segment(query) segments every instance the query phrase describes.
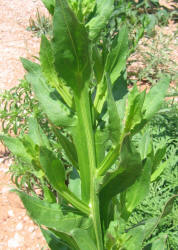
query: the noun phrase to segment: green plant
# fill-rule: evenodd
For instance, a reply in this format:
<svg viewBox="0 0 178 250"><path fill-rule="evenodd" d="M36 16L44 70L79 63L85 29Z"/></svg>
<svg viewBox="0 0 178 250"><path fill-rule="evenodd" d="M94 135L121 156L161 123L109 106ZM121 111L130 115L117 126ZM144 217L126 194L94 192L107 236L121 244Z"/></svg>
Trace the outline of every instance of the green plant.
<svg viewBox="0 0 178 250"><path fill-rule="evenodd" d="M128 94L124 75L128 50L128 40L127 27L123 26L118 35L113 42L110 51L99 50L95 43L109 17L109 13L113 8L113 1L97 1L97 14L85 26L75 15L65 0L57 0L54 9L50 7L50 11L54 11L53 24L53 38L50 42L46 37L42 36L40 52L40 65L22 58L22 62L27 72L26 80L31 84L36 97L48 119L51 128L72 167L66 167L58 151L54 150L48 138L36 120L31 117L28 134L15 138L1 134L1 139L14 155L19 158L24 166L31 166L43 185L44 197L39 198L34 191L32 196L20 190L16 190L29 214L34 221L39 225L51 249L99 249L141 249L145 241L160 222L170 211L176 196L170 198L161 215L154 217L143 223L139 223L132 228L127 227L128 220L134 210L149 192L150 181L160 169L160 163L165 154L165 148L153 149L152 141L147 130L143 132L143 129L160 107L169 85L169 80L165 75L157 85L152 88L148 94L144 91L140 93L135 85ZM159 243L164 246L165 241Z"/></svg>
<svg viewBox="0 0 178 250"><path fill-rule="evenodd" d="M51 36L52 34L51 35L52 29L51 18L40 14L37 8L36 16L35 19L31 18L30 18L29 22L29 26L27 28L28 31L31 31L37 35L37 37L41 37L42 35L46 35Z"/></svg>
<svg viewBox="0 0 178 250"><path fill-rule="evenodd" d="M40 116L41 111L38 106L38 102L34 99L34 97L32 93L32 90L29 84L26 80L21 80L20 84L17 86L8 90L3 91L0 95L0 126L3 132L3 133L7 133L17 135L20 133L23 134L27 129L27 122L28 118L33 114L31 113L37 114L35 115Z"/></svg>

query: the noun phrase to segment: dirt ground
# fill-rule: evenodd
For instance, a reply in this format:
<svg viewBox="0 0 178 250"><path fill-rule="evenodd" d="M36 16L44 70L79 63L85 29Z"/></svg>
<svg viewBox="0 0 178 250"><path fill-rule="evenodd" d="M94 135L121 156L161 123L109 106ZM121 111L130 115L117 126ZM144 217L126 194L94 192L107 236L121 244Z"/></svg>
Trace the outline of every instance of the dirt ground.
<svg viewBox="0 0 178 250"><path fill-rule="evenodd" d="M42 5L40 0L0 0L0 90L9 89L19 83L19 79L23 79L24 71L18 57L23 57L31 59L33 56L38 54L39 48L39 39L29 32L26 29L29 24L29 17L35 17L37 8L38 8L41 13L46 13L46 11ZM31 221L18 197L14 193L8 192L12 187L10 176L8 172L8 168L11 162L4 157L2 145L0 145L0 233L0 250L14 249L23 250L47 249L46 244L37 226ZM170 1L160 0L170 7ZM166 28L170 31L170 28Z"/></svg>
<svg viewBox="0 0 178 250"><path fill-rule="evenodd" d="M24 71L20 62L19 57L31 58L39 52L39 39L25 29L29 26L29 17L35 18L37 7L40 13L47 13L40 0L0 0L0 90L9 89L19 83L19 79L23 79ZM9 192L9 190L13 187L10 179L10 175L7 173L10 162L3 157L3 149L0 145L0 233L0 250L14 249L23 250L29 250L46 249L46 244L37 225L34 224L28 216L22 204L16 194Z"/></svg>

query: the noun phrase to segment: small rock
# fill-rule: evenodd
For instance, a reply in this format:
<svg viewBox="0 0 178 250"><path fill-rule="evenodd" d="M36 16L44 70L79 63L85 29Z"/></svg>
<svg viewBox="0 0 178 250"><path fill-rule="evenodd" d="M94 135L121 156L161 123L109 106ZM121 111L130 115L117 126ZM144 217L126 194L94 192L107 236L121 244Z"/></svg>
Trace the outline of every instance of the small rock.
<svg viewBox="0 0 178 250"><path fill-rule="evenodd" d="M9 216L12 217L14 216L14 214L13 210L9 210L8 213Z"/></svg>
<svg viewBox="0 0 178 250"><path fill-rule="evenodd" d="M14 238L11 238L8 242L8 247L11 248L15 248L19 247L23 245L24 239L22 236L17 233L14 235Z"/></svg>
<svg viewBox="0 0 178 250"><path fill-rule="evenodd" d="M2 194L4 194L8 193L11 188L9 187L3 187L1 191Z"/></svg>
<svg viewBox="0 0 178 250"><path fill-rule="evenodd" d="M29 220L28 216L25 216L24 218L24 222L25 221Z"/></svg>
<svg viewBox="0 0 178 250"><path fill-rule="evenodd" d="M16 230L19 231L23 229L23 224L22 223L18 223L16 227Z"/></svg>
<svg viewBox="0 0 178 250"><path fill-rule="evenodd" d="M8 247L11 248L15 248L19 247L19 245L18 241L13 238L12 237L9 241L8 239Z"/></svg>
<svg viewBox="0 0 178 250"><path fill-rule="evenodd" d="M28 231L32 233L32 231L33 233L35 229L32 225L31 227L29 227Z"/></svg>

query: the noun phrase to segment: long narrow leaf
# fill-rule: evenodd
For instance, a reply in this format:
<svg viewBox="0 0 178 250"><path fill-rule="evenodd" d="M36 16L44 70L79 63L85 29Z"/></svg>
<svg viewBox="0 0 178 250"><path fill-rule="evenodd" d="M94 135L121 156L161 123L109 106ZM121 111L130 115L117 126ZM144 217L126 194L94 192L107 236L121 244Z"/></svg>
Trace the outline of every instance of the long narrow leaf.
<svg viewBox="0 0 178 250"><path fill-rule="evenodd" d="M73 89L78 88L78 92L82 88L85 81L89 80L91 72L90 53L89 41L87 33L84 25L80 23L72 11L69 7L66 0L56 0L56 5L53 22L54 31L53 38L53 44L55 61L56 71L58 72L59 76L63 78ZM70 68L70 74L68 73Z"/></svg>

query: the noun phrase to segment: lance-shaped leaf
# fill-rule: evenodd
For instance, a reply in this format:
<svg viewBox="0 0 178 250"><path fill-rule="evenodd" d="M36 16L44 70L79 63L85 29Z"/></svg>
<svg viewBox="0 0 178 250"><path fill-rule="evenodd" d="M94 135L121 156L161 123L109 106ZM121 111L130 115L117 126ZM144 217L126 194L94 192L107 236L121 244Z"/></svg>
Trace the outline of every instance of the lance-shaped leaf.
<svg viewBox="0 0 178 250"><path fill-rule="evenodd" d="M91 66L90 57L91 55L89 41L87 32L83 24L80 23L73 12L68 5L66 0L56 0L56 6L53 21L53 26L54 30L53 35L53 47L54 51L55 63L56 70L60 77L61 77L74 89L81 90L85 82L89 80L91 73Z"/></svg>
<svg viewBox="0 0 178 250"><path fill-rule="evenodd" d="M43 235L47 243L51 250L58 250L60 248L62 250L70 250L70 249L66 244L62 242L60 238L58 237L53 233L49 230L46 230L42 228L40 228Z"/></svg>
<svg viewBox="0 0 178 250"><path fill-rule="evenodd" d="M40 57L41 67L43 73L46 79L50 85L51 86L57 89L57 90L63 99L70 108L72 105L72 96L71 96L69 87L65 86L64 82L60 79L58 78L57 73L54 66L54 58L53 51L51 45L51 44L45 36L43 35L41 39L40 53Z"/></svg>
<svg viewBox="0 0 178 250"><path fill-rule="evenodd" d="M78 161L77 154L74 144L65 136L61 133L59 129L55 129L54 127L54 131L56 136L58 140L58 142L62 147L68 159L73 165L74 167L78 168Z"/></svg>
<svg viewBox="0 0 178 250"><path fill-rule="evenodd" d="M50 151L47 149L41 146L40 151L40 162L43 169L49 181L49 182L55 190L59 192L62 197L68 202L78 209L84 213L88 214L89 213L89 209L87 205L76 197L67 187L65 183L65 171L64 167L59 159L57 159L55 155Z"/></svg>
<svg viewBox="0 0 178 250"><path fill-rule="evenodd" d="M106 26L111 16L112 12L114 9L114 0L97 0L97 12L95 17L89 21L86 26L89 28L89 35L91 40L95 40L100 34L101 32Z"/></svg>
<svg viewBox="0 0 178 250"><path fill-rule="evenodd" d="M157 238L153 240L153 242L148 245L143 249L145 250L158 250L162 249L160 250L165 250L167 249L166 242L167 238L167 234L162 234L164 235L161 235L157 237L155 237Z"/></svg>
<svg viewBox="0 0 178 250"><path fill-rule="evenodd" d="M139 142L139 150L141 157L142 161L143 160L147 158L147 156L151 156L152 159L153 153L153 146L151 137L149 131L147 131L147 132L143 134Z"/></svg>
<svg viewBox="0 0 178 250"><path fill-rule="evenodd" d="M106 227L107 227L108 221L107 222L108 208L109 202L112 198L113 197L122 192L123 192L132 185L133 185L139 176L141 171L142 164L140 156L131 142L129 136L126 136L124 140L121 148L121 152L120 154L121 160L117 169L112 171L108 171L104 177L99 187L100 197L100 204L102 213L101 216L102 218L105 222Z"/></svg>
<svg viewBox="0 0 178 250"><path fill-rule="evenodd" d="M102 55L98 48L95 46L94 45L92 52L92 57L93 61L94 65L93 63L93 68L97 82L98 83L102 80L104 69L104 64Z"/></svg>
<svg viewBox="0 0 178 250"><path fill-rule="evenodd" d="M76 110L78 118L77 124L74 130L73 134L73 138L77 153L79 165L82 190L82 199L86 201L87 202L89 202L90 198L90 188L91 180L96 167L96 156L94 140L94 134L92 126L92 122L90 106L88 90L88 88L87 83L82 90L81 93L74 95L75 105Z"/></svg>
<svg viewBox="0 0 178 250"><path fill-rule="evenodd" d="M26 77L28 82L32 83L31 84L36 97L41 105L43 110L46 114L51 122L55 125L58 126L69 127L74 125L75 121L71 116L71 112L67 107L66 105L61 102L60 97L56 90L55 89L50 87L46 82L44 78L41 74L28 74Z"/></svg>
<svg viewBox="0 0 178 250"><path fill-rule="evenodd" d="M141 94L138 90L136 84L131 91L128 96L128 101L126 109L125 120L125 130L124 128L125 133L127 133L134 129L136 126L142 122L143 118L142 110L145 97L146 92L144 90Z"/></svg>
<svg viewBox="0 0 178 250"><path fill-rule="evenodd" d="M51 148L50 147L49 141L46 135L43 131L39 124L38 123L36 119L31 117L28 121L29 125L29 130L28 134L30 138L31 138L34 143L35 144L39 146L46 146L47 148Z"/></svg>
<svg viewBox="0 0 178 250"><path fill-rule="evenodd" d="M166 154L166 150L167 146L166 145L162 145L164 146L158 148L155 153L154 155L153 162L153 171L155 171L161 162L165 155Z"/></svg>
<svg viewBox="0 0 178 250"><path fill-rule="evenodd" d="M126 66L126 61L128 54L128 30L126 25L125 25L120 29L118 37L115 39L112 45L110 53L108 55L105 67L105 71L109 73L110 74L111 82L114 83L119 77L121 72Z"/></svg>
<svg viewBox="0 0 178 250"><path fill-rule="evenodd" d="M145 239L150 237L154 231L156 227L157 227L164 217L170 214L172 210L174 203L175 199L178 199L178 195L175 195L173 196L169 199L165 205L161 214L158 218L155 217L150 219L145 222L146 227L144 228L146 229L145 232Z"/></svg>
<svg viewBox="0 0 178 250"><path fill-rule="evenodd" d="M21 62L26 71L33 74L39 73L41 72L41 68L39 64L32 62L24 58L20 58L21 60Z"/></svg>
<svg viewBox="0 0 178 250"><path fill-rule="evenodd" d="M43 3L48 10L51 15L55 14L54 13L55 4L55 0L42 0Z"/></svg>
<svg viewBox="0 0 178 250"><path fill-rule="evenodd" d="M16 138L4 135L0 135L0 140L2 140L7 148L11 151L13 155L19 158L23 161L27 163L31 163L31 162L33 158L27 151L23 143L23 141L22 141L18 138Z"/></svg>
<svg viewBox="0 0 178 250"><path fill-rule="evenodd" d="M40 65L39 65L21 57L21 61L24 67L27 71L28 73L26 76L27 81L31 84L36 97L41 105L44 112L45 112L49 119L54 125L59 126L74 126L73 122L75 123L74 119L72 119L71 115L71 111L68 109L66 105L62 103L59 95L56 90L48 85L43 75L42 74Z"/></svg>
<svg viewBox="0 0 178 250"><path fill-rule="evenodd" d="M153 87L151 89L146 96L145 99L143 107L143 112L145 112L144 115L144 119L148 120L152 118L155 113L159 110L163 101L169 86L170 81L169 77L165 76L163 76L157 84Z"/></svg>
<svg viewBox="0 0 178 250"><path fill-rule="evenodd" d="M140 175L133 185L130 187L128 189L125 194L125 206L128 212L131 213L136 206L145 198L149 191L150 182L151 172L152 169L151 168L152 165L151 160L150 158L147 158L140 174Z"/></svg>
<svg viewBox="0 0 178 250"><path fill-rule="evenodd" d="M151 178L151 182L153 182L161 175L165 168L168 164L168 162L163 162L165 163L160 164L154 172L152 173Z"/></svg>
<svg viewBox="0 0 178 250"><path fill-rule="evenodd" d="M67 243L71 250L76 249L74 250L79 250L83 249L88 250L97 250L94 240L91 237L88 231L80 228L74 228L74 229L67 233L65 233L53 230L48 230L51 232L57 237L59 237L62 241Z"/></svg>
<svg viewBox="0 0 178 250"><path fill-rule="evenodd" d="M80 228L87 229L91 224L90 220L85 217L82 215L77 213L77 210L74 209L70 207L61 207L60 205L56 204L52 204L35 197L30 196L21 191L15 190L15 191L19 196L23 203L29 215L37 224L52 228L52 229L57 230L64 232L69 232L69 231L74 229L75 228Z"/></svg>
<svg viewBox="0 0 178 250"><path fill-rule="evenodd" d="M106 74L107 88L108 92L107 105L109 117L109 130L111 138L112 141L114 145L117 145L119 142L121 134L121 122L117 108L114 98L112 94L112 88L110 78L108 74Z"/></svg>
<svg viewBox="0 0 178 250"><path fill-rule="evenodd" d="M122 144L120 155L121 159L119 165L119 167L115 170L108 172L104 177L100 188L101 190L101 196L106 199L106 198L110 199L114 196L121 192L122 192L134 183L138 176L140 175L141 169L142 164L140 156L131 142L129 136L126 136Z"/></svg>
<svg viewBox="0 0 178 250"><path fill-rule="evenodd" d="M123 243L122 247L129 250L133 249L142 250L143 248L142 249L142 244L144 240L144 226L141 225L141 226L134 228L131 230L129 230L129 232L123 236ZM124 239L125 237L125 241L124 243Z"/></svg>

